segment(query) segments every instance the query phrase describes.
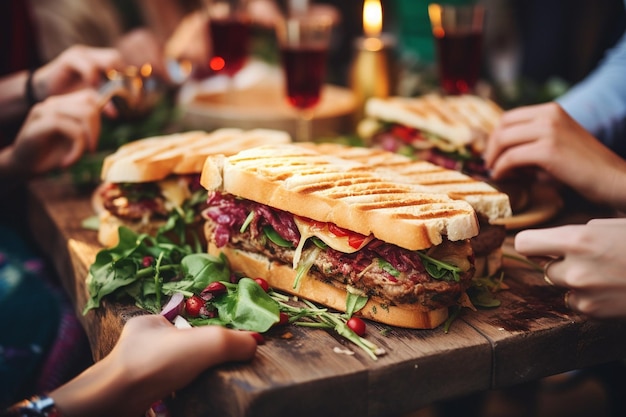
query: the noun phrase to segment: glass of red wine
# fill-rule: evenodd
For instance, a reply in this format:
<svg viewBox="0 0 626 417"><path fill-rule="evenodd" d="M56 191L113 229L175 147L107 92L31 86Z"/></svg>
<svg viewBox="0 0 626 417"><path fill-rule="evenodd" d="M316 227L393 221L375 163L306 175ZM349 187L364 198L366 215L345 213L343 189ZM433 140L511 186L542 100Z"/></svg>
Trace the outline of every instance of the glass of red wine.
<svg viewBox="0 0 626 417"><path fill-rule="evenodd" d="M248 58L250 41L251 23L247 8L248 8L247 0L205 0L205 5L208 16L208 24L209 44L211 48L208 66L213 73L224 74L229 77L229 84L232 84L232 77L242 69Z"/></svg>
<svg viewBox="0 0 626 417"><path fill-rule="evenodd" d="M445 94L462 94L473 93L480 76L482 65L482 51L484 20L485 10L483 5L477 4L453 5L432 4L428 6L429 17L436 46L437 62L440 85Z"/></svg>
<svg viewBox="0 0 626 417"><path fill-rule="evenodd" d="M296 141L310 141L312 134L312 121L315 109L320 100L326 73L326 64L333 22L331 17L321 14L302 14L284 18L278 23L277 32L285 81L285 90L287 102L298 111L296 137Z"/></svg>

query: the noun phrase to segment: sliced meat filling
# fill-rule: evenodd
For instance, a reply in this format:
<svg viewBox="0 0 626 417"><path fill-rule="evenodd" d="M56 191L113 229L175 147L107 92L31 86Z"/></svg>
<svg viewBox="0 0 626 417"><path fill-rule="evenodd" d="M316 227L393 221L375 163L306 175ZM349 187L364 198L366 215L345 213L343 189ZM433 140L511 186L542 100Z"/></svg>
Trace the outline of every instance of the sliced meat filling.
<svg viewBox="0 0 626 417"><path fill-rule="evenodd" d="M446 260L455 259L469 266L458 275L458 281L453 279L437 279L429 274L419 254L375 239L359 251L349 254L326 247L319 249L312 238L305 243L301 259L308 259L312 251L317 251L308 273L319 279L351 286L370 296L377 296L392 305L417 304L433 309L454 305L461 294L469 287L474 270L472 265L473 255L469 241L445 242L429 251L428 255L436 259ZM209 208L204 213L207 222L207 238L219 247L227 245L244 251L261 254L273 261L291 265L300 236L291 214L249 201L218 193L209 194ZM286 240L292 243L291 247L281 246L268 239L263 231L263 227L269 225ZM255 212L253 220L242 232L242 226L251 212Z"/></svg>

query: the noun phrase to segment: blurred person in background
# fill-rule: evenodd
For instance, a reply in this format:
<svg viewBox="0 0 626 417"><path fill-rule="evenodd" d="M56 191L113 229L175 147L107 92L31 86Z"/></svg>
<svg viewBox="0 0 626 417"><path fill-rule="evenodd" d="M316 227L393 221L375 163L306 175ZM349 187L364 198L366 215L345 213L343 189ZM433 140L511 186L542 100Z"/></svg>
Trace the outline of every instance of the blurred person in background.
<svg viewBox="0 0 626 417"><path fill-rule="evenodd" d="M0 404L5 405L20 397L26 389L48 390L57 386L83 369L91 361L87 341L73 309L48 266L44 254L39 253L31 239L31 232L27 226L26 182L47 173L65 169L76 161L81 155L94 149L97 143L101 124L101 102L96 89L103 71L123 65L120 53L116 49L74 46L43 66L36 65L38 61L28 55L35 49L23 48L25 38L16 38L12 48L2 49L4 69L0 81L0 130L2 141L0 148L0 195L3 201L0 207L0 314L6 318L0 325Z"/></svg>

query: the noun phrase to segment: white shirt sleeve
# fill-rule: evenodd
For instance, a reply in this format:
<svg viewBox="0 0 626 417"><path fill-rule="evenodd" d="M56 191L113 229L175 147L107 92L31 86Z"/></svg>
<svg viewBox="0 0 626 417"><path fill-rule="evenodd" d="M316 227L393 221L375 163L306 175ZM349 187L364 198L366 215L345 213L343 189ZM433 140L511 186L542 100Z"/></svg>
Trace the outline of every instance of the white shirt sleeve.
<svg viewBox="0 0 626 417"><path fill-rule="evenodd" d="M597 68L582 81L573 87L556 101L578 122L606 145L626 158L626 31L615 46L609 50Z"/></svg>

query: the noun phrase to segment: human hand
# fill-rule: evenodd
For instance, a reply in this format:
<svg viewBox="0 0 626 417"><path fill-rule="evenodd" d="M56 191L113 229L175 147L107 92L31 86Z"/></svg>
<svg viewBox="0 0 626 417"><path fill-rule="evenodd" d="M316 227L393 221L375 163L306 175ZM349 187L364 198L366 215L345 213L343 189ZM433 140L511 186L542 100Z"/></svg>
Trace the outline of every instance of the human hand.
<svg viewBox="0 0 626 417"><path fill-rule="evenodd" d="M167 79L163 47L159 42L154 33L147 29L143 28L139 28L131 31L124 35L118 42L116 46L118 50L123 58L125 64L139 68L148 62L152 67L152 74Z"/></svg>
<svg viewBox="0 0 626 417"><path fill-rule="evenodd" d="M40 68L33 74L33 84L35 97L41 101L48 97L75 91L87 87L98 87L103 81L105 72L110 69L120 69L124 67L123 58L119 51L113 48L99 48L76 45L67 49L56 58Z"/></svg>
<svg viewBox="0 0 626 417"><path fill-rule="evenodd" d="M156 401L189 384L204 370L225 362L250 360L256 352L256 341L250 332L233 330L217 326L206 326L184 329L176 328L163 317L158 315L145 315L130 319L126 324L117 343L109 355L67 384L51 393L59 409L68 415L113 416L139 416Z"/></svg>
<svg viewBox="0 0 626 417"><path fill-rule="evenodd" d="M98 92L92 89L85 89L76 92L51 97L44 101L33 106L13 143L4 149L0 155L0 165L3 171L25 179L59 168L66 168L77 161L85 151L94 151L97 145L101 124Z"/></svg>
<svg viewBox="0 0 626 417"><path fill-rule="evenodd" d="M574 120L556 102L538 105L522 107L506 112L502 117L499 125L490 136L484 156L485 161L494 179L500 179L517 169L530 166L541 168L551 176L574 189L591 201L608 204L620 208L626 207L626 193L623 189L626 177L626 162L607 148Z"/></svg>
<svg viewBox="0 0 626 417"><path fill-rule="evenodd" d="M210 50L208 23L206 14L201 11L196 11L183 18L165 44L165 52L166 59L191 62L196 67L206 66L211 55Z"/></svg>
<svg viewBox="0 0 626 417"><path fill-rule="evenodd" d="M626 318L626 258L624 254L626 243L623 237L626 232L626 219L595 219L584 225L571 225L538 230L526 230L518 233L515 239L515 249L520 253L527 256L550 256L559 259L551 263L546 273L554 285L570 289L566 301L571 309L596 318Z"/></svg>

